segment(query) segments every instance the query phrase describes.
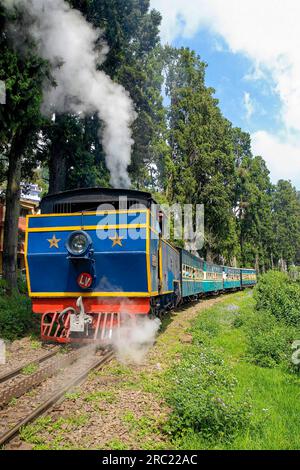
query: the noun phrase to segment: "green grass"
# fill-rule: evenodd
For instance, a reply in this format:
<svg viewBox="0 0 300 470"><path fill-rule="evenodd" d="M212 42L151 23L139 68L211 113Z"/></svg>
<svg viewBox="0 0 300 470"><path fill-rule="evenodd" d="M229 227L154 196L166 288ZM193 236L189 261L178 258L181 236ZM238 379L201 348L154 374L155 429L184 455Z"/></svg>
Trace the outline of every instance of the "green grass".
<svg viewBox="0 0 300 470"><path fill-rule="evenodd" d="M41 349L42 345L41 341L32 334L30 337L30 345L31 349L35 350L40 349Z"/></svg>
<svg viewBox="0 0 300 470"><path fill-rule="evenodd" d="M64 418L58 418L57 420L53 421L50 416L45 416L38 418L35 422L20 429L20 435L21 439L33 445L35 450L52 450L73 449L74 447L65 444L65 434L72 431L78 430L87 424L89 419L88 415L82 413L81 415L71 416ZM45 440L44 433L51 436L53 439L49 445Z"/></svg>
<svg viewBox="0 0 300 470"><path fill-rule="evenodd" d="M300 449L299 423L300 403L300 380L277 368L271 369L262 368L251 364L240 364L236 367L235 372L240 384L240 392L243 393L246 389L250 390L253 405L252 420L252 425L244 435L240 435L232 444L232 448L241 449Z"/></svg>
<svg viewBox="0 0 300 470"><path fill-rule="evenodd" d="M163 428L165 423L164 420L159 417L153 415L145 410L145 414L142 416L136 417L133 412L129 411L124 413L121 419L128 428L128 433L134 440L139 442L140 448L144 450L160 450L166 448L164 441L156 438L164 437Z"/></svg>
<svg viewBox="0 0 300 470"><path fill-rule="evenodd" d="M104 448L110 450L129 450L129 447L119 439L114 439L108 442L107 442Z"/></svg>
<svg viewBox="0 0 300 470"><path fill-rule="evenodd" d="M66 392L65 395L65 399L69 400L74 401L81 396L81 392L79 391L74 391L72 392Z"/></svg>
<svg viewBox="0 0 300 470"><path fill-rule="evenodd" d="M248 347L256 331L262 340L254 345L260 349L264 342L264 335L270 336L268 328L263 328L266 317L261 316L261 322L257 321L258 316L252 290L221 297L211 308L202 309L190 325L190 315L178 317L158 336L156 345L149 357L149 368L130 367L113 362L101 371L93 371L90 375L91 379L103 378L105 385L96 385L94 391L85 394L76 389L65 395L68 400L83 400L98 413L106 413L108 407L102 405L116 403L124 390L138 390L149 395L148 401L159 403L163 412L160 417L147 403L139 413L129 407L120 410L120 418L126 430L126 437L116 435L104 445L105 449L125 450L130 448L149 449L182 449L186 450L217 449L300 449L299 417L300 413L300 377L283 360L258 363L254 350ZM26 427L21 431L21 437L28 442L32 443L35 449L62 449L73 448L66 438L69 431L76 431L88 424L89 416L83 415L60 418L55 421L45 417ZM258 350L266 356L278 343L276 337L269 349ZM192 337L193 341L179 341L185 336ZM81 442L83 449L87 443Z"/></svg>
<svg viewBox="0 0 300 470"><path fill-rule="evenodd" d="M13 397L9 402L9 406L15 406L17 403L17 398Z"/></svg>
<svg viewBox="0 0 300 470"><path fill-rule="evenodd" d="M109 391L95 391L85 395L84 400L87 402L100 402L102 401L111 404L117 401L117 397L116 393Z"/></svg>
<svg viewBox="0 0 300 470"><path fill-rule="evenodd" d="M26 375L30 375L36 372L37 372L38 368L39 368L37 364L36 363L32 363L25 366L22 370L22 374Z"/></svg>
<svg viewBox="0 0 300 470"><path fill-rule="evenodd" d="M232 295L217 305L203 312L194 323L191 329L194 341L198 345L199 349L207 347L216 351L223 357L225 365L229 366L237 382L235 393L235 399L241 401L249 399L251 404L251 411L247 426L241 430L230 440L224 442L217 438L211 441L205 440L201 434L190 430L185 436L176 439L176 447L187 449L300 449L299 419L300 413L300 379L298 375L287 372L285 368L279 366L271 368L261 367L250 362L247 352L247 333L246 322L255 315L253 297L246 292Z"/></svg>

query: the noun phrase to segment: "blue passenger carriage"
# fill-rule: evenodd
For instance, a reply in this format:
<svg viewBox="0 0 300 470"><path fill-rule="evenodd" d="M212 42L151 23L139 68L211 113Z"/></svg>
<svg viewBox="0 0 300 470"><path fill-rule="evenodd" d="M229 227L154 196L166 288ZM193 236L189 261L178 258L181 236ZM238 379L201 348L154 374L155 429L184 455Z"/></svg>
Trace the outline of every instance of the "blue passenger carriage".
<svg viewBox="0 0 300 470"><path fill-rule="evenodd" d="M248 269L242 268L241 271L241 283L242 287L247 287L254 286L257 282L257 277L256 270L254 269Z"/></svg>
<svg viewBox="0 0 300 470"><path fill-rule="evenodd" d="M223 270L224 274L224 289L240 289L241 287L241 268L229 267L224 266Z"/></svg>
<svg viewBox="0 0 300 470"><path fill-rule="evenodd" d="M204 261L198 257L183 249L180 249L181 278L182 290L182 298L197 296L204 292L203 279L204 281Z"/></svg>
<svg viewBox="0 0 300 470"><path fill-rule="evenodd" d="M204 281L203 279L204 292L215 292L222 291L223 289L223 267L210 262L204 262Z"/></svg>

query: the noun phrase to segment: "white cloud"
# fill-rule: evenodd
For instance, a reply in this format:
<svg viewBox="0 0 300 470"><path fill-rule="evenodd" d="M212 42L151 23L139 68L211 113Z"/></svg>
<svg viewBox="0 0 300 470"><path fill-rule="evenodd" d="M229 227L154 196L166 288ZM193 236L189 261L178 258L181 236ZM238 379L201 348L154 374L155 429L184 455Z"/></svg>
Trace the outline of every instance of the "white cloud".
<svg viewBox="0 0 300 470"><path fill-rule="evenodd" d="M216 38L215 37L213 47L216 52L222 53L227 52L227 50L224 46L221 41L220 41Z"/></svg>
<svg viewBox="0 0 300 470"><path fill-rule="evenodd" d="M194 36L201 28L207 28L212 32L222 37L232 53L241 53L248 57L253 63L253 73L248 78L260 80L271 80L270 86L278 95L281 101L281 108L279 118L282 123L282 132L286 134L280 141L277 136L261 131L255 137L263 156L270 152L270 146L274 146L274 159L266 156L272 173L280 175L277 171L281 153L284 160L290 155L289 159L294 162L300 174L298 150L300 146L300 137L297 143L290 141L290 130L300 132L300 30L299 26L300 4L299 0L158 0L151 0L152 6L160 10L163 16L161 35L164 42L171 42L174 38L179 36L187 38ZM292 172L288 177L293 177L296 172Z"/></svg>
<svg viewBox="0 0 300 470"><path fill-rule="evenodd" d="M282 139L278 136L273 135L265 131L258 131L252 135L252 148L255 155L263 156L267 163L268 167L271 171L271 180L275 183L280 179L284 179L291 180L294 185L299 189L300 187L300 146L298 142L291 137L288 142L286 138Z"/></svg>
<svg viewBox="0 0 300 470"><path fill-rule="evenodd" d="M244 104L246 111L246 116L247 120L250 120L255 111L254 104L251 98L251 96L249 92L244 92L244 96L243 98Z"/></svg>
<svg viewBox="0 0 300 470"><path fill-rule="evenodd" d="M263 69L269 70L276 85L276 90L280 97L283 105L282 112L286 126L300 130L300 83L300 30L299 26L300 4L297 0L238 0L185 0L152 0L152 6L160 10L163 16L162 29L162 39L168 42L178 36L191 37L202 27L206 27L223 37L232 52L239 52L244 54L252 60L255 67L257 77L261 76Z"/></svg>

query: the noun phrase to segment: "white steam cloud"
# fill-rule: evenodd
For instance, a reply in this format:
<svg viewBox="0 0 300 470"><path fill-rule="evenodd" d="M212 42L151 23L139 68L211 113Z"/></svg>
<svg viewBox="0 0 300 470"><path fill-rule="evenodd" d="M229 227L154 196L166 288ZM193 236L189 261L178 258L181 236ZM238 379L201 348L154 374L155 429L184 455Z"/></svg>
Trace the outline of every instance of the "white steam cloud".
<svg viewBox="0 0 300 470"><path fill-rule="evenodd" d="M22 8L33 18L27 32L37 41L40 56L49 61L52 66L52 75L58 86L45 89L44 94L43 111L70 112L80 113L86 115L97 113L103 124L101 139L106 156L106 163L111 175L111 184L115 187L128 187L130 183L127 171L131 158L132 137L131 126L136 116L134 111L133 104L126 90L120 85L112 81L103 71L97 70L97 66L104 62L109 49L103 40L99 48L99 38L100 32L87 22L80 12L72 8L63 0L0 0L8 9L17 6Z"/></svg>
<svg viewBox="0 0 300 470"><path fill-rule="evenodd" d="M154 344L156 336L162 322L157 318L151 319L146 316L137 316L133 319L123 314L121 320L121 326L115 333L112 339L113 345L117 358L121 363L130 364L134 363L139 365L142 364L149 350Z"/></svg>

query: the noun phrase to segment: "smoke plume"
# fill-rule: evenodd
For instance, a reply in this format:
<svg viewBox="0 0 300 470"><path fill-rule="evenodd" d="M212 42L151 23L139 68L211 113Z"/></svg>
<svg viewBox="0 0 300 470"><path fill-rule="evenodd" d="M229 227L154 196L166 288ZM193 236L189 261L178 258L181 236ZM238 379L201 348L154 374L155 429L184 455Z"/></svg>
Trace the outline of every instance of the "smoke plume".
<svg viewBox="0 0 300 470"><path fill-rule="evenodd" d="M128 364L136 364L141 365L143 362L149 350L154 344L156 336L162 322L157 318L151 319L146 316L142 316L139 318L132 319L123 315L121 321L121 327L114 333L112 340L114 349L118 360L123 363Z"/></svg>
<svg viewBox="0 0 300 470"><path fill-rule="evenodd" d="M100 31L87 22L80 12L72 8L63 0L0 0L6 8L21 7L32 20L27 25L25 33L35 39L40 56L49 61L52 67L52 75L57 85L56 87L45 87L44 93L43 112L72 112L87 115L97 113L103 124L103 129L100 137L106 156L106 163L111 175L111 184L115 187L128 187L130 183L127 170L131 157L132 135L130 127L135 118L135 114L132 102L126 90L120 85L115 83L102 71L96 68L105 61L109 49L103 40L99 43Z"/></svg>

